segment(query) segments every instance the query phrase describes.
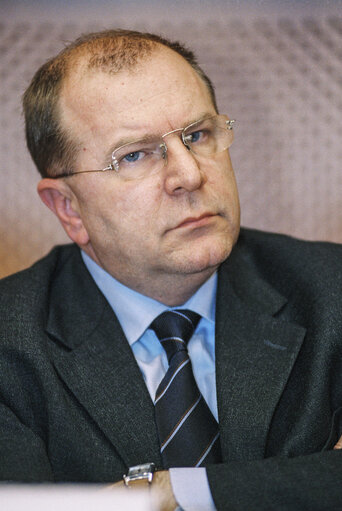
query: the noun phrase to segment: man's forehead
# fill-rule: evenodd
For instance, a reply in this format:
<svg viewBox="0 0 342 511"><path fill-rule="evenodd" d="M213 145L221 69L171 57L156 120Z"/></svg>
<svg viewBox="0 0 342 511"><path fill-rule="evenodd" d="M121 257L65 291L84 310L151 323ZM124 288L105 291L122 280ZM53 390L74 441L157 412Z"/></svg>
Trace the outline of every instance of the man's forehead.
<svg viewBox="0 0 342 511"><path fill-rule="evenodd" d="M195 90L210 102L210 96L206 86L199 76L185 60L174 52L167 50L167 52L156 52L150 57L138 63L134 69L123 70L115 74L108 73L106 70L90 69L83 65L79 65L70 74L63 88L61 100L61 105L67 120L71 122L77 118L86 121L93 121L96 117L109 115L124 117L128 124L133 123L145 115L151 115L169 111L177 104L178 110L184 108L185 110L195 101L194 94Z"/></svg>
<svg viewBox="0 0 342 511"><path fill-rule="evenodd" d="M110 103L112 114L128 113L132 109L137 111L146 105L160 102L168 104L170 100L182 102L189 92L189 84L184 84L177 81L170 82L166 91L162 83L155 83L151 88L149 81L143 79L142 75L137 74L136 77L132 75L125 75L113 77L105 73L101 73L96 76L84 76L84 88L87 90L79 98L83 103L90 107L94 104L98 106L105 106L107 102ZM139 80L139 87L135 86ZM78 95L76 90L72 94Z"/></svg>

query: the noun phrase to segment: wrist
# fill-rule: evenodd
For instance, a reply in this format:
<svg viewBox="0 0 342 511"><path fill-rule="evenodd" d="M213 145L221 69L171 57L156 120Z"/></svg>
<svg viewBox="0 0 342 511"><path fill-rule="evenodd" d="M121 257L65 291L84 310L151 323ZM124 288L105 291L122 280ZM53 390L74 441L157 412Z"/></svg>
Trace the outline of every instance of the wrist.
<svg viewBox="0 0 342 511"><path fill-rule="evenodd" d="M146 464L130 467L127 473L123 477L123 484L130 490L135 488L138 490L146 491L148 489L154 508L162 511L173 511L177 508L178 504L174 496L172 489L169 472L167 470L157 471L156 472L154 463L146 463Z"/></svg>

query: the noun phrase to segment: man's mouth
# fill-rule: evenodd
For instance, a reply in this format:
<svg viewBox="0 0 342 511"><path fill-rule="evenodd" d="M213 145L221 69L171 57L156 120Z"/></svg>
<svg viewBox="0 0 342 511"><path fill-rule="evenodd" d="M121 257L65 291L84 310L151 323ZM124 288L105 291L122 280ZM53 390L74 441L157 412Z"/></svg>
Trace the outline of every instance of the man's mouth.
<svg viewBox="0 0 342 511"><path fill-rule="evenodd" d="M207 212L197 217L189 217L185 219L176 226L175 229L191 227L195 228L196 227L200 227L206 225L215 216L217 216L212 213Z"/></svg>

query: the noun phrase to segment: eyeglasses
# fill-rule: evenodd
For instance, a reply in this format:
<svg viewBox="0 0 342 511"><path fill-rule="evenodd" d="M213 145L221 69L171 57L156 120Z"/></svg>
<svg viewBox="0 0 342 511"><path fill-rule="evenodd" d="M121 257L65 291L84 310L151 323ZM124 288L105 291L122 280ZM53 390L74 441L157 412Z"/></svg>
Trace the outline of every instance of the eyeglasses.
<svg viewBox="0 0 342 511"><path fill-rule="evenodd" d="M164 138L172 134L180 133L183 144L195 157L198 160L207 158L224 151L230 147L233 141L233 126L236 120L229 120L226 115L216 115L214 116L205 118L195 122L183 128L175 129L164 134L158 138L147 138L128 143L121 146L114 150L111 155L112 159L111 163L103 169L95 170L86 170L66 173L55 176L55 178L69 177L74 175L93 172L103 172L112 171L116 172L118 176L124 180L131 180L140 179L159 172L163 167L167 165L168 155L168 149Z"/></svg>

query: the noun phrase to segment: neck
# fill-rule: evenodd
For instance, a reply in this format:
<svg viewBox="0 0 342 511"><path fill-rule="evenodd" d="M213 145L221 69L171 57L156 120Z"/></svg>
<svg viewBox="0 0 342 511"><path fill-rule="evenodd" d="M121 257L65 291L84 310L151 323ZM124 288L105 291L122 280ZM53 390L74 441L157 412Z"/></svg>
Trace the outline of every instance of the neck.
<svg viewBox="0 0 342 511"><path fill-rule="evenodd" d="M211 276L215 272L219 265L207 268L201 271L193 273L166 273L157 271L148 276L142 275L139 271L132 269L128 272L123 272L116 268L111 268L101 262L93 251L86 248L82 247L85 252L101 267L122 284L138 292L170 307L180 306L190 299L196 292Z"/></svg>
<svg viewBox="0 0 342 511"><path fill-rule="evenodd" d="M123 281L122 283L138 292L170 307L181 306L193 296L196 292L211 276L215 272L217 268L215 267L209 269L204 272L187 275L175 275L165 276L161 279L154 279L149 282L144 282L140 285L135 282L128 283Z"/></svg>

